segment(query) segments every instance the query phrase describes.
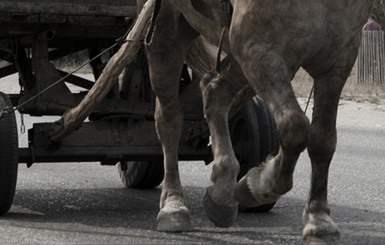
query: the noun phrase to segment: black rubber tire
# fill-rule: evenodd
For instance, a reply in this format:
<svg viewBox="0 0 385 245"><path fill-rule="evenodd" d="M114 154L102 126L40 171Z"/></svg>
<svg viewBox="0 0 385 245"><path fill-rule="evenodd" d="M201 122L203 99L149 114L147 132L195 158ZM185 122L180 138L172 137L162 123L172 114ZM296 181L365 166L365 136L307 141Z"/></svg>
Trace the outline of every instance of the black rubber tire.
<svg viewBox="0 0 385 245"><path fill-rule="evenodd" d="M127 188L146 189L154 188L158 186L162 183L164 174L164 168L162 162L140 161L130 161L126 162L119 162L118 165L119 174L122 181Z"/></svg>
<svg viewBox="0 0 385 245"><path fill-rule="evenodd" d="M256 113L259 120L259 130L260 142L263 142L260 147L260 162L265 161L268 156L277 154L279 150L279 144L275 120L273 116L262 99L255 97L253 100Z"/></svg>
<svg viewBox="0 0 385 245"><path fill-rule="evenodd" d="M150 103L155 103L155 96L152 91L148 71L148 65L145 50L141 49L132 63L126 67L123 73L123 81L122 88L124 88L121 92L122 99L127 99ZM158 186L162 183L164 176L164 169L162 161L123 161L118 163L118 169L122 182L127 188L146 189L154 188ZM130 98L129 94L133 95L135 98ZM133 84L133 79L135 80Z"/></svg>
<svg viewBox="0 0 385 245"><path fill-rule="evenodd" d="M253 102L254 108L257 115L259 126L259 139L261 143L259 149L259 163L265 162L267 157L276 155L279 150L279 143L277 135L277 131L275 121L273 116L267 107L263 100L257 97L254 97ZM273 203L265 204L257 207L249 208L242 211L251 212L267 212L271 210L275 206L276 202Z"/></svg>
<svg viewBox="0 0 385 245"><path fill-rule="evenodd" d="M255 167L259 165L259 150L258 146L260 145L259 128L258 118L253 105L253 102L249 102L229 120L229 125L230 135L234 151L240 165L240 171L238 175L238 180L242 178L248 171L251 168Z"/></svg>
<svg viewBox="0 0 385 245"><path fill-rule="evenodd" d="M252 101L248 102L240 111L233 116L229 122L229 128L235 154L240 164L240 171L238 176L238 180L242 178L247 173L250 168L256 167L264 161L265 161L267 156L277 154L279 147L275 123L274 119L263 101L256 96ZM257 207L247 208L240 206L239 209L245 212L268 212L274 207L275 203L262 205Z"/></svg>
<svg viewBox="0 0 385 245"><path fill-rule="evenodd" d="M14 112L10 113L3 113L0 119L0 215L5 215L9 210L13 202L16 186L17 179L18 161L18 137L16 121ZM5 107L12 108L12 104L7 95L1 92L0 93L0 110L3 110Z"/></svg>

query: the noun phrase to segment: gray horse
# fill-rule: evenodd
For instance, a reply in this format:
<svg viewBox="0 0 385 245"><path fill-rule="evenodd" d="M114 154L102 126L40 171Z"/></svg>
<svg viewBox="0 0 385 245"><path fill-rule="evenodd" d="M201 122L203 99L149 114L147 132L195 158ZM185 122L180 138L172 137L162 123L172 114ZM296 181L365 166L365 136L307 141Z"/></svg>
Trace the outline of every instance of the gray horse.
<svg viewBox="0 0 385 245"><path fill-rule="evenodd" d="M245 206L255 206L275 202L293 187L293 173L299 154L307 148L312 164L311 188L303 216L304 227L303 236L306 244L338 244L340 233L338 226L330 219L327 198L328 171L336 146L336 118L340 93L355 62L361 38L361 30L371 11L373 0L325 0L319 1L297 0L290 1L272 0L231 0L231 23L224 28L223 50L227 55L221 66L221 72L211 71L202 78L200 86L202 92L205 116L210 130L214 158L211 179L213 184L208 188L204 201L206 212L210 220L219 227L229 227L236 217L238 204ZM183 118L178 99L178 87L183 62L198 63L197 49L202 45L202 36L208 42L215 45L219 43L222 29L220 20L228 1L218 0L163 0L161 6L151 44L146 46L153 90L156 94L156 129L163 148L165 173L158 217L158 229L162 231L190 231L190 213L185 203L178 170L178 142L181 136ZM239 165L232 148L228 127L228 116L257 93L265 102L275 117L280 146L277 156L271 156L259 167L253 168L237 183ZM299 106L292 89L290 82L301 66L314 78L314 109L311 124ZM138 0L139 7L145 0Z"/></svg>

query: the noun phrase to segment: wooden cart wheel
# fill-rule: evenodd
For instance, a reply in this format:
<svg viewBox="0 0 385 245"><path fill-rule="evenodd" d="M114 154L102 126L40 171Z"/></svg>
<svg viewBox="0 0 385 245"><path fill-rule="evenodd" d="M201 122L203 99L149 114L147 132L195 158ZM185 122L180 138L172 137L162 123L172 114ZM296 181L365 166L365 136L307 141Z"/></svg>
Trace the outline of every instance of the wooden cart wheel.
<svg viewBox="0 0 385 245"><path fill-rule="evenodd" d="M234 150L237 158L240 164L240 171L238 176L238 180L242 178L247 173L249 169L258 166L261 162L265 161L267 156L276 154L278 151L278 143L276 131L275 122L272 116L263 101L256 97L256 98L248 103L238 112L233 116L229 122L230 133ZM247 208L240 206L240 210L250 212L267 212L274 207L275 203L262 205L257 207Z"/></svg>
<svg viewBox="0 0 385 245"><path fill-rule="evenodd" d="M3 113L0 118L0 215L6 214L9 210L12 204L15 192L16 184L17 180L18 160L18 138L16 122L15 116L14 112L10 113ZM7 95L1 92L0 93L0 110L3 110L5 107L12 108L12 104Z"/></svg>

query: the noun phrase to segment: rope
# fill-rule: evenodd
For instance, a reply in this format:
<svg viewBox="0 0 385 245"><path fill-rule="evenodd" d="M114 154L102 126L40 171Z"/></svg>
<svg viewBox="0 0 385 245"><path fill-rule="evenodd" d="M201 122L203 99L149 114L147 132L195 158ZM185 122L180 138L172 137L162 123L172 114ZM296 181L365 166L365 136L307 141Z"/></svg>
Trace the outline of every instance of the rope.
<svg viewBox="0 0 385 245"><path fill-rule="evenodd" d="M144 40L146 45L150 45L152 43L152 39L154 31L156 27L156 20L160 12L161 4L161 0L155 0L155 3L152 16L151 17L150 25L147 32Z"/></svg>
<svg viewBox="0 0 385 245"><path fill-rule="evenodd" d="M8 114L13 112L13 109L7 106L6 106L0 110L0 117L1 119L4 114Z"/></svg>
<svg viewBox="0 0 385 245"><path fill-rule="evenodd" d="M224 36L226 29L227 28L223 27L221 33L220 41L219 42L217 55L216 64L215 70L219 73L221 72L220 61L221 63L221 58L222 48Z"/></svg>
<svg viewBox="0 0 385 245"><path fill-rule="evenodd" d="M109 51L113 48L117 46L117 43L114 44L107 49L103 51L94 57L90 60L84 63L74 70L58 80L39 92L35 95L31 97L27 100L23 102L17 106L14 107L13 110L19 110L19 108L29 103L33 100L37 98L39 96L44 93L51 88L55 86L66 79L67 78L83 68L91 62L98 58L104 54Z"/></svg>
<svg viewBox="0 0 385 245"><path fill-rule="evenodd" d="M314 91L314 83L313 85L309 95L306 106L304 112L306 114L308 107L310 103L311 98Z"/></svg>
<svg viewBox="0 0 385 245"><path fill-rule="evenodd" d="M87 65L95 60L107 52L116 47L119 46L119 47L125 43L130 42L141 42L145 41L147 45L150 44L152 40L152 36L155 28L156 19L160 11L161 0L156 0L155 3L153 15L151 19L151 23L149 28L146 33L145 37L138 39L129 39L127 38L134 25L131 25L125 34L125 35L115 40L115 43L108 48L97 55L91 59L84 63L74 70L58 80L53 83L44 89L20 104L12 108L7 106L0 109L0 120L4 114L9 114L14 112L19 109L23 106L29 103L48 90L63 81L67 78L83 68Z"/></svg>

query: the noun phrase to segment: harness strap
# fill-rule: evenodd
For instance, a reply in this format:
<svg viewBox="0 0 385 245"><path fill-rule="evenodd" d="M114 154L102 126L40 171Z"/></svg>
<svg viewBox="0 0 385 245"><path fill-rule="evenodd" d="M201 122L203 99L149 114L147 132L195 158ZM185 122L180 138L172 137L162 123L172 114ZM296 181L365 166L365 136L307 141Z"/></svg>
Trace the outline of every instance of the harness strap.
<svg viewBox="0 0 385 245"><path fill-rule="evenodd" d="M150 25L145 38L145 43L146 45L150 45L152 41L153 32L154 32L156 25L156 20L160 11L161 4L161 0L155 0L155 3L153 13L151 19Z"/></svg>
<svg viewBox="0 0 385 245"><path fill-rule="evenodd" d="M222 27L221 35L218 47L217 55L216 64L215 70L219 73L221 72L221 68L220 64L221 60L222 47L223 43L224 35L226 31L226 27Z"/></svg>

